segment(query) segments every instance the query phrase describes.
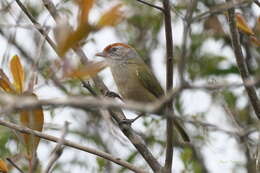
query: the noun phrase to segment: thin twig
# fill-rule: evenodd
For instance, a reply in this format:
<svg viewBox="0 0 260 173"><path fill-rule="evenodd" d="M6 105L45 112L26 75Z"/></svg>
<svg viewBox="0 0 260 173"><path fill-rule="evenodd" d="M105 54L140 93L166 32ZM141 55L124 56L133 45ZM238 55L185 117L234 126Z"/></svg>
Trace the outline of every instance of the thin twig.
<svg viewBox="0 0 260 173"><path fill-rule="evenodd" d="M244 82L248 79L250 79L250 74L246 65L245 60L243 55L239 38L239 34L236 25L235 16L235 12L233 8L228 10L228 15L230 31L232 44L234 51L235 56L239 71L243 81ZM249 97L249 99L255 112L255 113L259 120L260 118L260 106L259 101L254 85L252 86L245 86L245 88Z"/></svg>
<svg viewBox="0 0 260 173"><path fill-rule="evenodd" d="M198 15L192 18L191 22L193 23L206 18L210 16L211 15L212 15L223 12L231 8L237 8L242 6L246 4L252 3L254 1L252 0L238 0L234 1L230 1L225 3L218 4L213 7L209 10Z"/></svg>
<svg viewBox="0 0 260 173"><path fill-rule="evenodd" d="M194 9L196 9L197 4L197 0L192 0L188 9L187 10L184 21L183 26L184 24L183 37L181 49L181 55L180 62L178 66L178 68L180 79L181 84L182 86L185 82L184 76L186 62L187 56L187 50L188 33L190 32L191 28L191 22Z"/></svg>
<svg viewBox="0 0 260 173"><path fill-rule="evenodd" d="M24 173L22 169L20 168L19 167L19 166L15 164L17 163L15 163L10 159L12 158L6 158L7 161L13 166L21 173Z"/></svg>
<svg viewBox="0 0 260 173"><path fill-rule="evenodd" d="M65 127L63 127L61 136L57 144L53 150L52 153L50 160L47 165L45 170L44 173L49 173L53 167L56 161L59 159L63 152L64 148L64 141L68 131L68 126L69 124L66 120L64 126Z"/></svg>
<svg viewBox="0 0 260 173"><path fill-rule="evenodd" d="M168 0L163 0L164 14L165 29L166 47L166 74L166 85L167 91L168 91L172 90L173 86L173 41L172 36L171 15L171 10L170 1ZM173 156L173 134L174 120L170 117L168 117L166 123L167 124L166 131L166 137L167 135L166 144L166 154L165 158L164 171L167 173L171 173ZM173 103L170 99L167 103L166 112L170 112L173 108Z"/></svg>
<svg viewBox="0 0 260 173"><path fill-rule="evenodd" d="M38 26L30 24L6 24L0 23L0 27L3 28L12 28L10 27L18 28L29 29L33 29L37 27L38 27L40 30L41 26ZM46 27L45 25L45 28L49 28L51 27Z"/></svg>
<svg viewBox="0 0 260 173"><path fill-rule="evenodd" d="M9 43L16 47L23 57L27 60L32 64L33 64L34 60L33 59L30 55L22 46L22 45L17 42L16 39L12 39L8 41L10 42ZM8 35L1 29L0 30L0 34L7 39L8 39Z"/></svg>
<svg viewBox="0 0 260 173"><path fill-rule="evenodd" d="M68 140L64 140L64 145L80 150L85 152L93 154L100 157L111 161L126 168L131 170L137 173L147 173L146 171L136 167L133 165L119 158L117 158L113 156L110 154L85 146L81 145L77 143L72 142ZM0 120L0 125L13 129L22 133L31 134L44 139L49 140L47 141L59 142L60 138L55 137L35 130L29 129L29 128L14 124L6 121Z"/></svg>
<svg viewBox="0 0 260 173"><path fill-rule="evenodd" d="M42 27L38 27L41 26L28 11L25 6L24 6L20 0L15 0L16 2L22 10L30 20L36 27L37 30L44 36L45 36L47 41L54 50L57 51L57 46L55 44L50 38L46 32Z"/></svg>
<svg viewBox="0 0 260 173"><path fill-rule="evenodd" d="M156 9L160 10L160 11L164 12L164 8L157 6L142 0L135 0L137 1L144 4Z"/></svg>

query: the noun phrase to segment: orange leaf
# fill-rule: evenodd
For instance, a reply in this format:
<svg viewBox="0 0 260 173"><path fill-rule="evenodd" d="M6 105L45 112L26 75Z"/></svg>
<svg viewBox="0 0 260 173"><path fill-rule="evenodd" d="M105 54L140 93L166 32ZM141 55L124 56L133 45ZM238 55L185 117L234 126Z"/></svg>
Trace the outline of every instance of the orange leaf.
<svg viewBox="0 0 260 173"><path fill-rule="evenodd" d="M85 78L83 79L89 78L95 75L102 70L107 67L107 63L105 61L102 61L98 62L92 62L83 67L81 67L77 69L73 70L66 75L65 76L65 77L74 78Z"/></svg>
<svg viewBox="0 0 260 173"><path fill-rule="evenodd" d="M21 124L31 129L39 131L42 131L43 127L44 120L44 116L42 108L36 108L38 109L26 110L22 110L20 113L20 118ZM30 134L22 134L24 139L24 144L25 144L29 160L30 159L32 159L37 149L40 139L39 137L36 137ZM35 98L35 100L37 100L37 96L33 93L26 92L28 93L24 93L24 95L29 96L31 96Z"/></svg>
<svg viewBox="0 0 260 173"><path fill-rule="evenodd" d="M0 69L0 86L5 92L10 93L15 93L15 91L13 87L12 86L12 85L9 80L5 73L4 73L2 69Z"/></svg>
<svg viewBox="0 0 260 173"><path fill-rule="evenodd" d="M58 46L58 51L60 56L63 57L67 51L71 48L75 47L79 41L80 41L84 38L88 36L88 35L92 29L92 27L87 23L83 24L81 24L75 31L70 33L65 39L65 41L60 43Z"/></svg>
<svg viewBox="0 0 260 173"><path fill-rule="evenodd" d="M16 88L17 93L21 93L23 92L24 78L24 71L19 59L19 58L16 54L11 60L10 64L10 68L13 76L15 88Z"/></svg>
<svg viewBox="0 0 260 173"><path fill-rule="evenodd" d="M255 45L259 47L260 47L260 40L258 40L255 36L251 36L250 39L254 44Z"/></svg>
<svg viewBox="0 0 260 173"><path fill-rule="evenodd" d="M255 34L252 30L248 25L246 22L246 21L243 16L239 13L236 13L235 16L236 16L237 24L238 29L244 33L250 35L255 35Z"/></svg>
<svg viewBox="0 0 260 173"><path fill-rule="evenodd" d="M1 159L0 160L0 172L7 173L8 172L8 168L6 163Z"/></svg>
<svg viewBox="0 0 260 173"><path fill-rule="evenodd" d="M80 1L79 5L81 9L80 21L81 25L83 23L87 23L88 21L89 12L93 5L95 1L96 0L80 0Z"/></svg>
<svg viewBox="0 0 260 173"><path fill-rule="evenodd" d="M122 6L122 4L118 4L113 7L108 11L103 14L100 18L97 24L97 28L99 29L103 27L109 26L113 26L117 24L123 17L123 14L121 10L120 10Z"/></svg>

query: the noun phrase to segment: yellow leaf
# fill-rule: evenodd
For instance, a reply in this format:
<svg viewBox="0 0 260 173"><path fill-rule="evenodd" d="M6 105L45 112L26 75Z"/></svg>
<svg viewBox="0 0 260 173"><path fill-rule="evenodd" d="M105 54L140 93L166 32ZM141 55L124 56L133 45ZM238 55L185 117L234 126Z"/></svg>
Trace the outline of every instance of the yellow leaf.
<svg viewBox="0 0 260 173"><path fill-rule="evenodd" d="M246 21L242 15L240 13L236 13L235 15L236 17L237 23L236 23L239 30L246 34L251 35L255 35L255 34L252 30L248 25L246 22Z"/></svg>
<svg viewBox="0 0 260 173"><path fill-rule="evenodd" d="M74 78L82 78L86 79L94 76L99 72L105 68L107 67L107 63L105 61L101 61L99 62L92 62L88 64L85 66L78 68L74 70L73 70L67 74L66 73L65 77Z"/></svg>
<svg viewBox="0 0 260 173"><path fill-rule="evenodd" d="M84 38L88 36L88 35L92 29L92 27L87 23L83 24L82 24L73 32L72 32L66 37L64 42L61 42L58 46L58 51L60 56L63 57L64 57L65 53L71 48L75 47L79 41L80 41Z"/></svg>
<svg viewBox="0 0 260 173"><path fill-rule="evenodd" d="M20 120L22 125L31 129L39 131L42 131L43 127L44 120L44 116L42 108L38 108L36 109L28 110L24 110L20 111ZM29 160L30 159L32 159L37 149L40 139L40 138L30 134L21 134L23 135L24 143L25 144ZM31 96L35 98L35 100L37 100L37 96L35 94L27 92L28 93L24 93L24 95L29 96Z"/></svg>
<svg viewBox="0 0 260 173"><path fill-rule="evenodd" d="M24 78L24 71L19 59L19 58L16 54L11 60L10 64L10 68L13 76L15 88L16 88L17 93L21 93L23 92Z"/></svg>
<svg viewBox="0 0 260 173"><path fill-rule="evenodd" d="M80 21L81 25L83 23L87 23L88 21L89 12L93 5L95 1L96 0L80 0L79 5L81 10L80 17Z"/></svg>
<svg viewBox="0 0 260 173"><path fill-rule="evenodd" d="M0 172L7 173L8 172L8 168L6 163L1 159L0 160Z"/></svg>
<svg viewBox="0 0 260 173"><path fill-rule="evenodd" d="M2 69L0 69L0 86L5 92L10 93L15 93L15 91L13 87L5 73L4 73Z"/></svg>
<svg viewBox="0 0 260 173"><path fill-rule="evenodd" d="M98 29L108 26L113 26L117 24L123 17L123 12L120 10L122 6L122 4L118 4L113 7L108 11L103 14L100 18L96 26L97 26Z"/></svg>

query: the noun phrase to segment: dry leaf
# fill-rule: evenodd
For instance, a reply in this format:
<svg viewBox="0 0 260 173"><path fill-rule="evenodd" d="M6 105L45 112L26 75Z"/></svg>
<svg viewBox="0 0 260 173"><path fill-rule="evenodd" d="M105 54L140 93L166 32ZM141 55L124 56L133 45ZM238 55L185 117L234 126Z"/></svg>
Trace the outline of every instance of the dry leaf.
<svg viewBox="0 0 260 173"><path fill-rule="evenodd" d="M6 75L3 71L4 70L0 69L0 86L5 92L10 93L15 93L15 92L14 88L13 88L11 83Z"/></svg>
<svg viewBox="0 0 260 173"><path fill-rule="evenodd" d="M107 63L105 61L101 61L99 62L92 62L84 66L71 71L71 72L66 75L65 76L65 77L72 78L82 78L86 79L94 76L99 72L105 68L107 67Z"/></svg>
<svg viewBox="0 0 260 173"><path fill-rule="evenodd" d="M21 93L23 92L24 78L24 71L19 59L19 58L16 54L11 60L10 64L10 68L13 76L14 81L14 85L16 89L17 93Z"/></svg>
<svg viewBox="0 0 260 173"><path fill-rule="evenodd" d="M80 41L84 38L86 38L92 29L92 27L87 23L80 25L75 31L70 33L66 38L65 41L58 44L58 51L60 56L63 57L64 57L65 53L71 48L75 47L79 41Z"/></svg>
<svg viewBox="0 0 260 173"><path fill-rule="evenodd" d="M8 172L8 168L6 163L1 159L0 160L0 172L7 173Z"/></svg>
<svg viewBox="0 0 260 173"><path fill-rule="evenodd" d="M57 25L55 27L53 31L55 39L57 43L57 45L64 44L64 41L65 43L67 37L72 33L73 29L66 19L66 18L62 17L64 18L59 18L58 22L57 20Z"/></svg>
<svg viewBox="0 0 260 173"><path fill-rule="evenodd" d="M22 125L31 129L39 131L42 131L43 127L44 119L43 111L42 108L36 108L38 109L26 110L22 110L20 113L20 120ZM33 156L37 149L40 139L40 138L30 134L22 134L24 139L24 144L25 144L29 160L30 158L31 160ZM35 98L35 100L37 100L37 96L35 94L27 92L28 93L24 93L24 95L29 96L31 96Z"/></svg>
<svg viewBox="0 0 260 173"><path fill-rule="evenodd" d="M81 10L80 17L80 22L78 23L83 24L88 22L88 20L89 12L93 5L95 1L96 0L80 0L79 5L79 6Z"/></svg>
<svg viewBox="0 0 260 173"><path fill-rule="evenodd" d="M8 172L8 168L6 163L1 159L0 160L0 172L7 173Z"/></svg>
<svg viewBox="0 0 260 173"><path fill-rule="evenodd" d="M108 26L113 26L117 24L123 17L123 12L121 10L122 4L118 4L113 7L108 11L103 14L100 18L96 26L97 26L98 29Z"/></svg>
<svg viewBox="0 0 260 173"><path fill-rule="evenodd" d="M236 13L235 15L236 17L237 23L236 23L239 30L246 34L251 35L255 35L255 34L252 30L248 25L246 22L246 21L242 15L240 13Z"/></svg>

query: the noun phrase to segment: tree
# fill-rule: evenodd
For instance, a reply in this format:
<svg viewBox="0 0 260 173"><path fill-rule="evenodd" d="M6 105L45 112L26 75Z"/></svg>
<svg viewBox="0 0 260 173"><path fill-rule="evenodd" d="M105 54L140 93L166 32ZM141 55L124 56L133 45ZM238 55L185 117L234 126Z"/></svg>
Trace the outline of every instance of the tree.
<svg viewBox="0 0 260 173"><path fill-rule="evenodd" d="M49 0L22 2L18 0L13 1L3 0L1 4L1 18L0 31L2 43L6 48L1 48L2 66L0 73L0 103L1 109L0 130L0 172L69 172L73 171L82 172L200 172L259 172L258 122L260 117L259 99L257 94L259 82L258 77L260 34L259 2L251 0L228 1L224 2L202 1L161 1L125 0L119 2L86 0L64 1L53 2ZM160 80L165 81L166 95L154 103L144 104L129 102L120 102L114 86L107 82L112 77L101 71L107 67L104 61L98 61L90 55L110 43L107 33L115 35L115 38L131 45L138 51ZM184 142L174 133L175 121L182 121L190 137L191 142ZM147 115L131 124L125 122L136 111ZM165 105L169 112L168 116L160 117L153 115ZM213 152L220 149L224 152Z"/></svg>

